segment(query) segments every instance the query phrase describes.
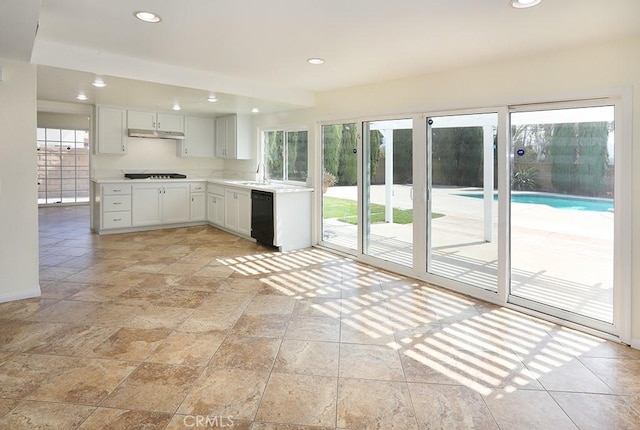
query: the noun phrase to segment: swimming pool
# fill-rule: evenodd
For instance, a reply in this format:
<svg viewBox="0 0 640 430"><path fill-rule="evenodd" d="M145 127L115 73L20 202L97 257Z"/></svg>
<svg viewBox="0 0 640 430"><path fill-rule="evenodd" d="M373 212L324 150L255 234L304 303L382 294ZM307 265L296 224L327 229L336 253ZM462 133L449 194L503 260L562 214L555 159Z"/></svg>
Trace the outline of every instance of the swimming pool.
<svg viewBox="0 0 640 430"><path fill-rule="evenodd" d="M514 203L522 203L546 205L558 209L587 211L606 212L612 212L614 207L613 199L584 198L541 193L523 193L513 193L510 200ZM465 193L463 194L455 194L460 196L476 198L482 198L484 195L477 193ZM494 194L494 201L498 198L497 194Z"/></svg>

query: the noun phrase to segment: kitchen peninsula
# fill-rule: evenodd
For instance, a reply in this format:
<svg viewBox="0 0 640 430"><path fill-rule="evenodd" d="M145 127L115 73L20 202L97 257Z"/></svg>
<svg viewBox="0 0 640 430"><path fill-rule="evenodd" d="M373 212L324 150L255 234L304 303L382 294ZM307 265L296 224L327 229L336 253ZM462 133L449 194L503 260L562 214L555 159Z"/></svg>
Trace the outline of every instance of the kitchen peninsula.
<svg viewBox="0 0 640 430"><path fill-rule="evenodd" d="M311 210L312 188L276 183L271 184L253 181L230 180L214 178L169 178L170 174L156 174L151 177L143 179L113 178L92 180L91 229L100 234L108 234L208 224L250 240L252 223L251 190L267 191L273 194L273 245L283 252L311 246Z"/></svg>

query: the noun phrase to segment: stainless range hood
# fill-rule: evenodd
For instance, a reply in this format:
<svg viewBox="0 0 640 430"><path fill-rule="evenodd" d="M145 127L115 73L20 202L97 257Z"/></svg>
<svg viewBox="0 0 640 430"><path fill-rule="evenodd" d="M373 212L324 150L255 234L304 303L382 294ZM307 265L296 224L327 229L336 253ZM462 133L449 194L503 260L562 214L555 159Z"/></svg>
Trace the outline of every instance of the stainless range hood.
<svg viewBox="0 0 640 430"><path fill-rule="evenodd" d="M184 139L184 132L160 131L156 130L134 129L128 129L128 137L144 138L167 139L181 140Z"/></svg>

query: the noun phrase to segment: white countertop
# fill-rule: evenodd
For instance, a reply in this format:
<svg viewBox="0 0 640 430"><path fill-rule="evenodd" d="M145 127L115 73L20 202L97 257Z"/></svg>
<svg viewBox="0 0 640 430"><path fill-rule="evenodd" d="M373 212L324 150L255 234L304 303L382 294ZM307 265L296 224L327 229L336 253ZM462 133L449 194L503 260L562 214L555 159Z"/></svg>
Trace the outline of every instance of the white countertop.
<svg viewBox="0 0 640 430"><path fill-rule="evenodd" d="M196 182L204 182L214 184L267 191L276 193L295 192L312 192L314 189L303 186L299 186L276 182L270 183L263 183L256 181L216 178L196 178L174 179L139 179L117 178L103 178L101 179L92 179L91 181L99 184L116 183L165 183L170 182L172 183L187 182L191 183Z"/></svg>

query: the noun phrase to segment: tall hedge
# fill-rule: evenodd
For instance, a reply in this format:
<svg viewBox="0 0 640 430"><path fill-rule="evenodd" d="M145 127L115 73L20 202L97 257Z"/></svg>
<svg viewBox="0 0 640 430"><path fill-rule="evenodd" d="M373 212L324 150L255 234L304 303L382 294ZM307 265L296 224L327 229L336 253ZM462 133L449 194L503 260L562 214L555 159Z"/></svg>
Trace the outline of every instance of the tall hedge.
<svg viewBox="0 0 640 430"><path fill-rule="evenodd" d="M437 185L451 185L480 187L483 183L482 173L483 169L483 127L457 127L455 128L437 128L432 131L432 156L434 160L438 160L441 168L443 183Z"/></svg>
<svg viewBox="0 0 640 430"><path fill-rule="evenodd" d="M572 123L554 124L549 152L551 164L552 184L557 191L582 195L598 195L603 189L606 172L608 155L607 150L607 144L609 131L607 122L590 122L586 123Z"/></svg>
<svg viewBox="0 0 640 430"><path fill-rule="evenodd" d="M567 193L572 192L575 186L575 162L577 154L578 142L574 123L564 124L555 124L552 131L552 136L549 150L551 165L552 184L556 190Z"/></svg>
<svg viewBox="0 0 640 430"><path fill-rule="evenodd" d="M393 180L395 184L413 184L413 129L397 129L393 131Z"/></svg>
<svg viewBox="0 0 640 430"><path fill-rule="evenodd" d="M576 161L576 181L577 191L582 194L589 195L599 195L604 187L604 179L606 174L608 157L607 144L609 132L607 122L591 122L589 123L579 123L577 129L579 149L578 157Z"/></svg>

